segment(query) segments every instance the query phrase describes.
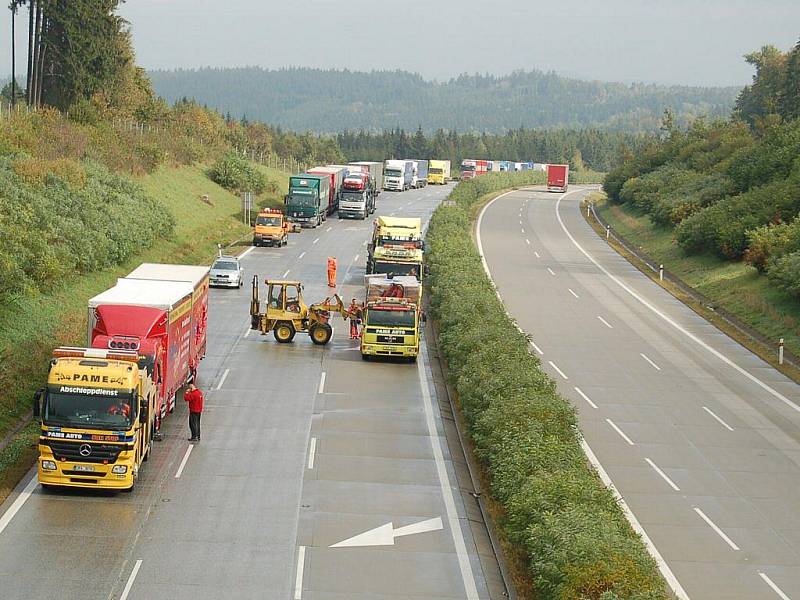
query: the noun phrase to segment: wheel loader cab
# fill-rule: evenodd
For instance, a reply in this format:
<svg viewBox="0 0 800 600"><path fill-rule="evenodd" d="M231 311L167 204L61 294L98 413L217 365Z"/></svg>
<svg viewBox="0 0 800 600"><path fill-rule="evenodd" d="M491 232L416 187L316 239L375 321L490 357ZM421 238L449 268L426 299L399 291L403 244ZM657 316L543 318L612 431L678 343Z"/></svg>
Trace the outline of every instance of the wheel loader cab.
<svg viewBox="0 0 800 600"><path fill-rule="evenodd" d="M298 282L269 282L267 303L268 310L267 319L274 320L305 318L307 312L307 308L302 297L302 285Z"/></svg>

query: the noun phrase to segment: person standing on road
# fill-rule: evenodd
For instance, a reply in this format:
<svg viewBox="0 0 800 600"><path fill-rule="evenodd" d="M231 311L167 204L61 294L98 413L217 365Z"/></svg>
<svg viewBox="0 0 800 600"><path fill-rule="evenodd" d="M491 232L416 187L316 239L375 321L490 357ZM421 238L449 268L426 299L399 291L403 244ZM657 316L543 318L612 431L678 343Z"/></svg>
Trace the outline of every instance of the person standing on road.
<svg viewBox="0 0 800 600"><path fill-rule="evenodd" d="M362 316L362 307L357 302L355 298L353 298L347 312L350 314L350 339L360 339L361 335L359 331L359 325L361 324Z"/></svg>
<svg viewBox="0 0 800 600"><path fill-rule="evenodd" d="M191 436L187 441L200 441L200 423L204 400L203 393L196 387L194 383L190 383L187 390L184 395L184 400L188 402L189 410L189 425Z"/></svg>
<svg viewBox="0 0 800 600"><path fill-rule="evenodd" d="M335 257L328 257L327 262L327 270L328 286L332 288L336 288L336 279L337 261Z"/></svg>

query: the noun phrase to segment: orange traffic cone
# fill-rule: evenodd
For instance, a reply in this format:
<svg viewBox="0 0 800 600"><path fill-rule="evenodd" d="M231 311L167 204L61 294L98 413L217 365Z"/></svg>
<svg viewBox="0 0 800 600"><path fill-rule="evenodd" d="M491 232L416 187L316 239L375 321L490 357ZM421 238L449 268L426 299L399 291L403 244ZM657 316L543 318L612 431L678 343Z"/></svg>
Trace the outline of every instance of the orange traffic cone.
<svg viewBox="0 0 800 600"><path fill-rule="evenodd" d="M337 261L335 257L328 257L327 262L327 270L328 286L332 288L336 288L336 279Z"/></svg>

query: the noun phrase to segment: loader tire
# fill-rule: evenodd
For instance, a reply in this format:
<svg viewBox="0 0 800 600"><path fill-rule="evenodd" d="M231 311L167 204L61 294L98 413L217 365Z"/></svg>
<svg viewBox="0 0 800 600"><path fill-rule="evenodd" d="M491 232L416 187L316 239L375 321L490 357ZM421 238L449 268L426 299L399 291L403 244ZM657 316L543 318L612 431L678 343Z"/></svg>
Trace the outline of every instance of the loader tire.
<svg viewBox="0 0 800 600"><path fill-rule="evenodd" d="M280 321L275 326L273 330L273 334L276 341L280 343L291 343L296 333L294 325L289 321Z"/></svg>
<svg viewBox="0 0 800 600"><path fill-rule="evenodd" d="M313 343L317 345L326 345L331 339L333 331L331 326L326 323L314 323L309 330L309 334Z"/></svg>

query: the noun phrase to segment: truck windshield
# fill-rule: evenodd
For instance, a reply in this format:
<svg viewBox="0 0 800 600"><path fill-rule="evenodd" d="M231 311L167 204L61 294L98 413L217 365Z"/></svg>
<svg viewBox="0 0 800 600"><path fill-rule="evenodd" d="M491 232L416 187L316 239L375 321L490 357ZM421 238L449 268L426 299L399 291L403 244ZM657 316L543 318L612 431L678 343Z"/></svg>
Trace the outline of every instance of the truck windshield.
<svg viewBox="0 0 800 600"><path fill-rule="evenodd" d="M318 203L316 197L311 195L291 195L288 199L287 204L294 206L303 207L316 207Z"/></svg>
<svg viewBox="0 0 800 600"><path fill-rule="evenodd" d="M419 278L419 265L416 263L401 263L383 262L379 261L375 263L374 272L378 274L409 275Z"/></svg>
<svg viewBox="0 0 800 600"><path fill-rule="evenodd" d="M429 171L430 174L441 174L443 171L443 169L439 168L430 168Z"/></svg>
<svg viewBox="0 0 800 600"><path fill-rule="evenodd" d="M372 327L372 326L381 327L404 327L413 328L415 325L415 311L409 310L385 310L377 308L370 308L367 312L367 316L366 325Z"/></svg>
<svg viewBox="0 0 800 600"><path fill-rule="evenodd" d="M132 393L128 391L114 389L67 386L52 386L48 393L44 409L43 420L46 425L67 427L124 430L129 429L136 417L137 404Z"/></svg>
<svg viewBox="0 0 800 600"><path fill-rule="evenodd" d="M462 165L462 171L474 171L476 170L476 166L474 165Z"/></svg>
<svg viewBox="0 0 800 600"><path fill-rule="evenodd" d="M422 249L422 240L418 239L405 239L400 237L382 236L378 238L378 246L388 246L397 245L418 249Z"/></svg>
<svg viewBox="0 0 800 600"><path fill-rule="evenodd" d="M361 202L366 201L364 197L363 192L344 192L341 200L348 201L352 201Z"/></svg>
<svg viewBox="0 0 800 600"><path fill-rule="evenodd" d="M393 177L400 177L402 174L400 170L390 169L386 169L384 172L384 176Z"/></svg>
<svg viewBox="0 0 800 600"><path fill-rule="evenodd" d="M271 226L275 227L280 226L281 222L280 217L271 217L259 216L256 221L256 225Z"/></svg>

